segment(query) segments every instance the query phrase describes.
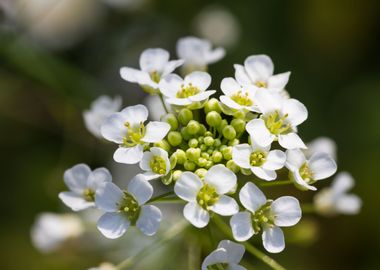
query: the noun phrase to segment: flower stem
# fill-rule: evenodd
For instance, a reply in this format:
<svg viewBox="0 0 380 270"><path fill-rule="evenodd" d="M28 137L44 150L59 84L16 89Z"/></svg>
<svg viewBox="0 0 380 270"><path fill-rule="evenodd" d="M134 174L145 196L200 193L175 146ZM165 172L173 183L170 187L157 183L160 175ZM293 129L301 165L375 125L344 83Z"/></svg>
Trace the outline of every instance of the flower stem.
<svg viewBox="0 0 380 270"><path fill-rule="evenodd" d="M164 101L163 96L160 92L159 94L158 94L164 109L166 113L170 113L169 112Z"/></svg>
<svg viewBox="0 0 380 270"><path fill-rule="evenodd" d="M264 187L275 186L279 186L291 184L294 182L290 180L284 180L280 181L276 180L274 181L262 183L259 184L259 186Z"/></svg>
<svg viewBox="0 0 380 270"><path fill-rule="evenodd" d="M149 203L157 201L163 198L166 198L175 194L174 193L173 191L169 191L169 192L164 193L155 197L150 199L148 202Z"/></svg>
<svg viewBox="0 0 380 270"><path fill-rule="evenodd" d="M247 251L275 270L286 270L286 269L269 256L262 252L258 249L248 242L243 242L245 243L242 243L245 247ZM230 233L230 228L223 221L220 217L214 215L213 220L216 225L217 225L220 230L231 238L232 238L231 231Z"/></svg>
<svg viewBox="0 0 380 270"><path fill-rule="evenodd" d="M173 226L163 234L161 238L160 237L157 241L146 248L143 249L133 256L130 257L126 259L120 263L116 266L116 269L120 270L125 269L130 269L128 268L134 264L134 263L139 261L144 257L150 254L156 250L157 250L157 247L165 243L179 234L187 227L188 223L186 220L182 220Z"/></svg>

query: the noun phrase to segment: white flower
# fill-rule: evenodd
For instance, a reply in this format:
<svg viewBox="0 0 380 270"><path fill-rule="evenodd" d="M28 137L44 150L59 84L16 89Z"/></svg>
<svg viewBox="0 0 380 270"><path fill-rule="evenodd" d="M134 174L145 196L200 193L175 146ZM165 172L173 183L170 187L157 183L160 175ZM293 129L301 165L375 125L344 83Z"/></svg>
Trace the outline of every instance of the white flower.
<svg viewBox="0 0 380 270"><path fill-rule="evenodd" d="M290 72L280 73L282 74L273 75L274 70L274 66L272 61L270 57L266 55L253 55L248 57L247 57L244 63L244 66L236 64L234 65L235 69L235 77L238 82L242 85L254 85L259 88L268 89L281 93L285 87L289 80Z"/></svg>
<svg viewBox="0 0 380 270"><path fill-rule="evenodd" d="M241 144L233 147L232 154L232 158L235 163L242 168L249 169L258 177L268 181L274 180L278 177L275 171L281 169L284 165L286 161L286 157L285 153L280 150L274 150L270 151L270 146L265 147L261 147L255 144L251 146L252 145L246 144Z"/></svg>
<svg viewBox="0 0 380 270"><path fill-rule="evenodd" d="M83 116L86 128L95 136L102 139L101 132L101 126L108 116L120 110L122 102L121 98L122 97L118 96L113 99L107 96L99 96L96 100L92 102L90 110L84 111Z"/></svg>
<svg viewBox="0 0 380 270"><path fill-rule="evenodd" d="M242 86L233 78L224 78L221 83L221 89L224 94L220 96L220 100L223 104L232 109L239 110L245 109L246 110L256 112L260 112L255 101L254 100L256 91L257 91L256 87L250 85Z"/></svg>
<svg viewBox="0 0 380 270"><path fill-rule="evenodd" d="M337 160L337 147L335 142L331 139L327 137L319 137L307 144L307 149L304 150L306 157L310 157L315 153L320 152L325 153L329 155L335 160Z"/></svg>
<svg viewBox="0 0 380 270"><path fill-rule="evenodd" d="M321 180L329 177L335 173L337 169L337 166L335 162L330 156L325 153L314 153L308 161L304 154L300 149L295 149L286 151L287 157L286 166L290 172L290 177L295 183L298 187L304 190L316 190L316 188L310 184L312 184L319 180Z"/></svg>
<svg viewBox="0 0 380 270"><path fill-rule="evenodd" d="M281 252L285 247L284 234L280 227L288 227L297 224L301 218L302 212L298 201L296 198L289 196L284 196L272 201L267 199L260 189L252 183L249 182L242 187L239 194L239 197L242 204L247 210L236 214L231 218L230 223L233 235L237 241L246 241L254 235L263 230L262 238L264 247L268 252L275 253Z"/></svg>
<svg viewBox="0 0 380 270"><path fill-rule="evenodd" d="M62 214L46 213L42 213L38 215L38 216L32 228L31 232L32 242L34 246L42 252L48 253L58 249L65 241L80 236L84 230L83 225L79 217L71 214Z"/></svg>
<svg viewBox="0 0 380 270"><path fill-rule="evenodd" d="M315 195L314 199L314 203L316 210L320 213L325 215L344 214L351 215L359 213L362 203L361 199L357 195L353 194L347 194L347 191L351 189L354 185L354 180L350 174L346 172L340 172L335 178L332 183L331 187L323 189Z"/></svg>
<svg viewBox="0 0 380 270"><path fill-rule="evenodd" d="M185 106L205 101L213 94L217 91L211 90L206 91L211 83L211 77L207 72L194 71L188 75L183 79L179 76L175 74L171 74L165 77L160 81L159 86L161 92L166 98L166 102L173 105Z"/></svg>
<svg viewBox="0 0 380 270"><path fill-rule="evenodd" d="M163 77L171 73L179 66L183 64L184 60L177 60L169 61L170 54L166 50L159 48L155 48L151 49L147 49L141 54L140 59L140 66L141 70L136 69L127 67L121 67L120 72L121 77L125 80L134 83L138 83L145 90L150 93L154 93L158 92L158 84Z"/></svg>
<svg viewBox="0 0 380 270"><path fill-rule="evenodd" d="M259 119L254 119L247 123L246 128L247 131L250 135L253 141L264 147L270 145L274 140L278 140L279 144L286 149L307 148L296 132L297 126L306 120L308 115L306 107L296 99L284 99L277 94L269 91L259 90L255 95L257 104L262 114Z"/></svg>
<svg viewBox="0 0 380 270"><path fill-rule="evenodd" d="M209 41L195 37L189 36L190 37L185 37L178 40L176 48L178 57L185 60L184 68L189 71L200 70L206 70L208 65L216 62L223 58L225 54L225 50L220 47L212 50L212 45Z"/></svg>
<svg viewBox="0 0 380 270"><path fill-rule="evenodd" d="M147 180L155 179L156 178L167 175L169 173L170 169L170 161L168 155L168 153L164 150L158 147L153 147L149 149L151 150L143 153L143 157L139 164L141 169L145 171L144 175Z"/></svg>
<svg viewBox="0 0 380 270"><path fill-rule="evenodd" d="M202 264L202 270L217 269L241 270L245 270L246 268L239 265L240 261L242 260L245 250L244 246L240 244L235 243L229 240L222 240L218 245L217 249L210 253L205 259Z"/></svg>
<svg viewBox="0 0 380 270"><path fill-rule="evenodd" d="M78 211L86 209L95 206L95 195L96 191L103 183L112 181L112 177L109 171L105 168L98 168L93 171L85 164L78 164L69 169L65 171L64 176L64 181L67 186L70 190L66 192L60 192L59 197L64 203L74 211Z"/></svg>
<svg viewBox="0 0 380 270"><path fill-rule="evenodd" d="M148 117L148 109L143 105L136 105L134 106L130 106L122 110L121 112L113 114L107 118L101 128L101 132L104 138L115 143L119 144L119 148L114 152L114 160L119 163L132 164L138 163L142 158L144 145L146 144L158 142L162 140L170 130L170 125L164 122L152 121L145 126L144 123Z"/></svg>
<svg viewBox="0 0 380 270"><path fill-rule="evenodd" d="M112 182L106 183L96 192L96 206L100 209L106 212L98 221L97 226L100 232L107 238L114 239L122 236L131 225L136 225L139 230L146 235L150 236L155 234L159 227L162 217L161 211L154 205L144 205L152 196L153 192L153 188L142 174L138 174L130 181L126 190L122 190L114 184Z"/></svg>
<svg viewBox="0 0 380 270"><path fill-rule="evenodd" d="M237 183L236 175L231 171L222 165L215 165L209 169L205 176L203 181L195 174L191 172L183 172L180 177L175 183L174 190L178 197L188 202L184 208L183 212L186 219L195 226L199 228L205 227L208 223L210 218L209 211L211 211L223 216L229 216L237 213L239 209L238 205L234 199L225 195L227 193L234 189Z"/></svg>

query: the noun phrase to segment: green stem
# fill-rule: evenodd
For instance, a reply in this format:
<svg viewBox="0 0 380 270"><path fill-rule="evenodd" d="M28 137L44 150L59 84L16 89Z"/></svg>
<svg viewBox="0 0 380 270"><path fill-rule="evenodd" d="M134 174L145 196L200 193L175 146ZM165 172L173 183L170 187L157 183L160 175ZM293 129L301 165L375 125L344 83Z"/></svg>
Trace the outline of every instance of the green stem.
<svg viewBox="0 0 380 270"><path fill-rule="evenodd" d="M269 256L262 252L258 249L248 242L243 242L245 243L242 243L245 247L247 251L275 270L286 270L286 269ZM213 219L214 222L222 232L232 238L231 232L229 226L225 224L221 218L217 216L214 216Z"/></svg>
<svg viewBox="0 0 380 270"><path fill-rule="evenodd" d="M146 256L147 256L153 252L161 245L165 243L179 234L187 227L188 223L186 220L183 220L173 226L163 234L161 238L157 241L151 245L144 249L143 249L133 256L130 257L119 263L116 267L116 269L120 270L125 269L129 269L135 262L139 262L140 261Z"/></svg>
<svg viewBox="0 0 380 270"><path fill-rule="evenodd" d="M149 203L157 201L163 198L166 198L175 194L173 191L169 191L169 192L164 193L155 197L150 199L147 203Z"/></svg>
<svg viewBox="0 0 380 270"><path fill-rule="evenodd" d="M169 112L164 101L163 96L160 92L158 95L159 95L160 99L166 113L170 113Z"/></svg>
<svg viewBox="0 0 380 270"><path fill-rule="evenodd" d="M257 184L262 187L276 186L280 186L292 184L294 182L291 180L284 180L282 181L276 180L274 181L262 183Z"/></svg>
<svg viewBox="0 0 380 270"><path fill-rule="evenodd" d="M301 207L303 213L313 213L315 212L315 208L313 204L311 203L304 203L306 204L302 204Z"/></svg>

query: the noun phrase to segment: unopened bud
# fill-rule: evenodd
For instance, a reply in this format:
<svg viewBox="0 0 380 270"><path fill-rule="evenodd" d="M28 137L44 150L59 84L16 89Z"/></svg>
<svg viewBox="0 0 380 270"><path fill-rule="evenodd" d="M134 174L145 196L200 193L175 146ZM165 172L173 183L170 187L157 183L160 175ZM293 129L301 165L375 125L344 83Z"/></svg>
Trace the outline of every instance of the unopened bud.
<svg viewBox="0 0 380 270"><path fill-rule="evenodd" d="M175 115L170 113L165 115L164 115L161 120L168 123L171 127L171 131L177 130L178 128L178 121Z"/></svg>
<svg viewBox="0 0 380 270"><path fill-rule="evenodd" d="M214 111L220 113L221 113L221 107L219 101L215 98L211 98L213 99L208 100L205 105L204 109L206 114L212 111Z"/></svg>
<svg viewBox="0 0 380 270"><path fill-rule="evenodd" d="M222 120L221 116L218 112L212 111L206 115L206 121L209 126L214 127L218 127L220 124Z"/></svg>
<svg viewBox="0 0 380 270"><path fill-rule="evenodd" d="M176 131L170 131L168 135L168 139L169 143L173 146L177 146L181 144L182 140L182 136L180 132Z"/></svg>
<svg viewBox="0 0 380 270"><path fill-rule="evenodd" d="M245 131L245 127L246 123L243 119L233 119L231 122L231 126L235 129L236 133L243 133Z"/></svg>
<svg viewBox="0 0 380 270"><path fill-rule="evenodd" d="M222 131L223 136L227 139L230 140L234 139L236 136L236 132L234 128L230 125L228 125L224 127Z"/></svg>
<svg viewBox="0 0 380 270"><path fill-rule="evenodd" d="M237 165L231 160L229 160L226 165L226 167L235 173L238 173L240 169L238 165Z"/></svg>
<svg viewBox="0 0 380 270"><path fill-rule="evenodd" d="M193 121L193 114L191 110L184 108L186 109L183 109L179 112L178 117L179 122L184 126L186 126L192 119Z"/></svg>
<svg viewBox="0 0 380 270"><path fill-rule="evenodd" d="M166 151L168 152L168 150L169 152L171 147L167 140L163 139L165 140L159 141L161 142L154 143L154 146L161 148Z"/></svg>
<svg viewBox="0 0 380 270"><path fill-rule="evenodd" d="M197 121L193 120L191 120L187 125L186 131L191 135L193 135L197 134L200 129L200 125Z"/></svg>

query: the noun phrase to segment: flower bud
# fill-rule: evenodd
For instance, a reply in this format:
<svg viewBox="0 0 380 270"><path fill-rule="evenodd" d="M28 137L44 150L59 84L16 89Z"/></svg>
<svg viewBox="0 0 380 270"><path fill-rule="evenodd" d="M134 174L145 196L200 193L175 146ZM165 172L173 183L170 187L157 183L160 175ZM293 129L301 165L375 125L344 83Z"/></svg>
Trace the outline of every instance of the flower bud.
<svg viewBox="0 0 380 270"><path fill-rule="evenodd" d="M177 158L174 152L170 157L170 169L174 169L177 163Z"/></svg>
<svg viewBox="0 0 380 270"><path fill-rule="evenodd" d="M200 155L207 160L211 157L210 156L208 153L204 152Z"/></svg>
<svg viewBox="0 0 380 270"><path fill-rule="evenodd" d="M235 138L235 139L229 141L228 144L230 146L234 146L239 144L240 143L239 139Z"/></svg>
<svg viewBox="0 0 380 270"><path fill-rule="evenodd" d="M217 139L214 140L214 147L218 148L219 147L221 146L221 140L217 138Z"/></svg>
<svg viewBox="0 0 380 270"><path fill-rule="evenodd" d="M234 119L231 121L231 125L235 130L238 134L241 133L243 133L245 131L245 127L246 123L243 119Z"/></svg>
<svg viewBox="0 0 380 270"><path fill-rule="evenodd" d="M171 131L177 130L178 128L178 121L175 115L170 113L165 115L164 115L161 120L168 123L171 127Z"/></svg>
<svg viewBox="0 0 380 270"><path fill-rule="evenodd" d="M233 116L235 117L233 118L241 119L245 119L246 113L243 111L238 111L236 112L235 112Z"/></svg>
<svg viewBox="0 0 380 270"><path fill-rule="evenodd" d="M205 132L204 136L206 137L207 136L211 136L212 138L213 134L209 131L208 131L206 132Z"/></svg>
<svg viewBox="0 0 380 270"><path fill-rule="evenodd" d="M231 160L232 158L232 148L233 147L229 146L227 147L222 150L223 158L226 160Z"/></svg>
<svg viewBox="0 0 380 270"><path fill-rule="evenodd" d="M186 155L189 160L193 161L197 161L199 158L201 153L201 149L197 148L190 148L186 150Z"/></svg>
<svg viewBox="0 0 380 270"><path fill-rule="evenodd" d="M190 161L186 161L184 164L184 168L189 171L194 171L196 167L196 164L194 162Z"/></svg>
<svg viewBox="0 0 380 270"><path fill-rule="evenodd" d="M166 151L168 152L168 150L169 152L171 147L167 140L163 139L165 140L159 141L161 142L154 143L154 146L161 148Z"/></svg>
<svg viewBox="0 0 380 270"><path fill-rule="evenodd" d="M162 177L161 178L161 182L165 185L170 185L172 183L173 177L172 179L172 174L170 173Z"/></svg>
<svg viewBox="0 0 380 270"><path fill-rule="evenodd" d="M186 126L192 119L193 121L193 114L191 110L185 108L181 110L178 115L178 119L181 124L181 125Z"/></svg>
<svg viewBox="0 0 380 270"><path fill-rule="evenodd" d="M238 173L240 168L239 167L239 166L235 164L232 160L229 160L226 165L226 167L235 173Z"/></svg>
<svg viewBox="0 0 380 270"><path fill-rule="evenodd" d="M223 128L222 133L225 138L229 140L233 140L236 136L236 132L234 128L230 125L228 125Z"/></svg>
<svg viewBox="0 0 380 270"><path fill-rule="evenodd" d="M205 167L207 163L207 159L206 159L202 157L199 158L197 163L199 167Z"/></svg>
<svg viewBox="0 0 380 270"><path fill-rule="evenodd" d="M207 146L204 144L200 145L201 152L202 151L206 151L207 150Z"/></svg>
<svg viewBox="0 0 380 270"><path fill-rule="evenodd" d="M201 144L204 142L204 138L205 137L201 136L199 137L198 138L198 143Z"/></svg>
<svg viewBox="0 0 380 270"><path fill-rule="evenodd" d="M198 140L194 138L192 140L191 138L189 142L188 143L189 147L194 148L196 148L198 145Z"/></svg>
<svg viewBox="0 0 380 270"><path fill-rule="evenodd" d="M187 124L186 131L191 135L195 135L200 129L200 125L197 121L193 120L192 120Z"/></svg>
<svg viewBox="0 0 380 270"><path fill-rule="evenodd" d="M210 136L208 136L204 138L204 144L207 146L212 146L214 143L214 139Z"/></svg>
<svg viewBox="0 0 380 270"><path fill-rule="evenodd" d="M241 173L244 175L248 176L252 174L252 171L249 169L244 168L240 168Z"/></svg>
<svg viewBox="0 0 380 270"><path fill-rule="evenodd" d="M207 172L207 170L203 168L200 168L196 170L195 173L199 178L203 179L205 175Z"/></svg>
<svg viewBox="0 0 380 270"><path fill-rule="evenodd" d="M206 121L208 125L212 127L216 127L219 126L222 120L221 115L218 113L214 111L210 111L206 116Z"/></svg>
<svg viewBox="0 0 380 270"><path fill-rule="evenodd" d="M187 128L185 127L184 126L181 130L181 134L184 140L188 141L189 139L190 141L191 135L187 132Z"/></svg>
<svg viewBox="0 0 380 270"><path fill-rule="evenodd" d="M214 150L212 149L208 149L207 152L209 155L212 155Z"/></svg>
<svg viewBox="0 0 380 270"><path fill-rule="evenodd" d="M200 124L200 128L198 132L198 135L204 135L207 130L205 126L206 125Z"/></svg>
<svg viewBox="0 0 380 270"><path fill-rule="evenodd" d="M211 98L213 99L208 100L205 105L204 109L206 114L207 114L212 111L214 111L220 113L221 113L221 107L219 101L215 98Z"/></svg>
<svg viewBox="0 0 380 270"><path fill-rule="evenodd" d="M177 146L181 144L182 140L182 137L180 132L176 131L170 131L168 135L168 139L169 143L173 146Z"/></svg>
<svg viewBox="0 0 380 270"><path fill-rule="evenodd" d="M228 125L228 123L226 119L223 119L220 124L217 128L219 132L223 132L221 131L225 128L224 127Z"/></svg>
<svg viewBox="0 0 380 270"><path fill-rule="evenodd" d="M223 158L223 157L222 153L218 151L214 151L212 155L212 159L214 163L216 163L220 162Z"/></svg>
<svg viewBox="0 0 380 270"><path fill-rule="evenodd" d="M187 157L185 151L181 150L182 149L177 149L175 153L177 159L177 163L183 165L187 159Z"/></svg>
<svg viewBox="0 0 380 270"><path fill-rule="evenodd" d="M211 160L208 160L205 167L207 169L211 168L214 164Z"/></svg>
<svg viewBox="0 0 380 270"><path fill-rule="evenodd" d="M177 181L181 175L182 173L182 171L180 170L175 170L172 174L172 179L173 181Z"/></svg>

